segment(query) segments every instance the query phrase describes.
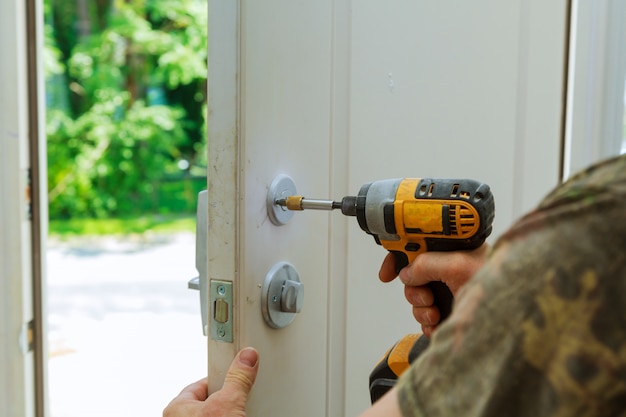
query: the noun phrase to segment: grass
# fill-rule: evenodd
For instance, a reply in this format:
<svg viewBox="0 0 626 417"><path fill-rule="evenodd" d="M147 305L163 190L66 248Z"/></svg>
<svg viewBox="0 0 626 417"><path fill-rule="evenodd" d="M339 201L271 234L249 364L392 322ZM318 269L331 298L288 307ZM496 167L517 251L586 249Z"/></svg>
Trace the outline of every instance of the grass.
<svg viewBox="0 0 626 417"><path fill-rule="evenodd" d="M195 232L195 226L196 222L194 214L176 215L144 215L140 216L109 219L85 219L49 220L49 235L60 239L81 236L122 236L142 234L149 232L166 234L178 232Z"/></svg>

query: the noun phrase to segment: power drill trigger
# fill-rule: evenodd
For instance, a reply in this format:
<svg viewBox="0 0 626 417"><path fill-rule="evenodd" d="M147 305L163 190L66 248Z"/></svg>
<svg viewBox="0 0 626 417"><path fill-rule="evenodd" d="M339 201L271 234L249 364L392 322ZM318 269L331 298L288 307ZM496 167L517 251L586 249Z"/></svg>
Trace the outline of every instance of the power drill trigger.
<svg viewBox="0 0 626 417"><path fill-rule="evenodd" d="M407 254L403 252L399 251L389 251L394 254L395 262L395 271L398 275L400 271L409 264L409 260Z"/></svg>

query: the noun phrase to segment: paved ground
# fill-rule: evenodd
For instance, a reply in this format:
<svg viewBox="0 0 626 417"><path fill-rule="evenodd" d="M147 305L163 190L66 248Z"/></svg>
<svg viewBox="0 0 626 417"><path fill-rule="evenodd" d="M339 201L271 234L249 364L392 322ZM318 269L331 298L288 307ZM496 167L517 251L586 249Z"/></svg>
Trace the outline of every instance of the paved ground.
<svg viewBox="0 0 626 417"><path fill-rule="evenodd" d="M50 404L53 417L129 417L160 416L163 408L186 384L206 375L206 340L201 331L198 293L187 289L187 281L196 275L194 234L179 234L131 241L120 241L108 238L67 242L50 242L48 251L49 371Z"/></svg>

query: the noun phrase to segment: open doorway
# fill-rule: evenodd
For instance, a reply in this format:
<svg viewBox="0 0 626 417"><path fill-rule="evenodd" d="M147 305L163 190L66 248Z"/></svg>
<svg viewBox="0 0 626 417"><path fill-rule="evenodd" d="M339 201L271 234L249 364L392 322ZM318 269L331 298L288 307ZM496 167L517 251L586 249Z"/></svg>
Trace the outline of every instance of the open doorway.
<svg viewBox="0 0 626 417"><path fill-rule="evenodd" d="M206 185L206 0L87 1L83 0L44 0L44 58L48 171L49 229L47 256L48 364L49 409L52 417L105 416L158 416L165 405L187 382L201 377L206 371L206 340L202 333L198 294L187 289L187 281L196 275L194 225L196 195Z"/></svg>

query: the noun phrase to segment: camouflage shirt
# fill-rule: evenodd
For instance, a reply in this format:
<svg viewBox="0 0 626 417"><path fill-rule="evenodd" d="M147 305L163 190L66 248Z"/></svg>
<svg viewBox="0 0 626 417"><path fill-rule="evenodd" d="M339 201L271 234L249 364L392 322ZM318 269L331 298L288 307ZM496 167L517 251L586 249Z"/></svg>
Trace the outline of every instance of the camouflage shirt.
<svg viewBox="0 0 626 417"><path fill-rule="evenodd" d="M450 417L507 416L559 417L568 416L626 416L626 155L601 163L577 175L551 193L536 209L520 220L496 242L485 265L464 287L457 299L453 314L435 333L430 346L402 377L398 385L399 403L404 416Z"/></svg>

